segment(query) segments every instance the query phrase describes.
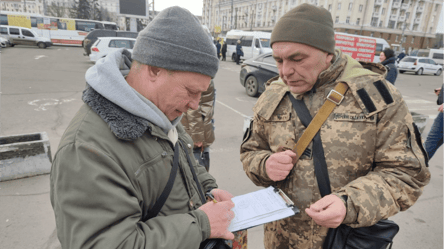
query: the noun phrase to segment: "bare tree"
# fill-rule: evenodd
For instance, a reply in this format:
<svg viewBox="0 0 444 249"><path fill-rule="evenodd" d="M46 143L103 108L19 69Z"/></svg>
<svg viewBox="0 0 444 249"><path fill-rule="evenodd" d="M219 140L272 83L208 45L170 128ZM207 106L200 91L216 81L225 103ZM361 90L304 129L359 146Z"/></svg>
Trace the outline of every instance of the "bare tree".
<svg viewBox="0 0 444 249"><path fill-rule="evenodd" d="M103 19L103 18L100 6L98 0L91 0L90 5L90 19L102 21Z"/></svg>
<svg viewBox="0 0 444 249"><path fill-rule="evenodd" d="M47 12L49 16L60 17L65 17L66 9L64 5L59 1L53 1L47 8Z"/></svg>

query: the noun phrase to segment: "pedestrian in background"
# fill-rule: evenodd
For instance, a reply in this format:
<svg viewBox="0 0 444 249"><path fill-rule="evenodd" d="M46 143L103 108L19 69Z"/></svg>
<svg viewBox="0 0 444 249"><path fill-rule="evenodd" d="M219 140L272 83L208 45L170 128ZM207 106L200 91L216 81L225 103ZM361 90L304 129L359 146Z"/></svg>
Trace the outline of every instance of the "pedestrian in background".
<svg viewBox="0 0 444 249"><path fill-rule="evenodd" d="M193 153L195 157L201 165L205 166L206 170L209 171L210 163L210 145L214 142L215 138L214 127L214 122L213 118L214 112L215 95L214 82L212 79L210 85L206 91L202 93L198 108L196 110L190 109L186 112L184 114L181 120L181 122L184 127L186 131L191 137L194 143Z"/></svg>
<svg viewBox="0 0 444 249"><path fill-rule="evenodd" d="M396 65L396 59L395 54L393 50L389 48L385 48L383 52L380 53L380 58L381 64L385 66L388 70L386 77L386 80L393 84L394 86L398 73Z"/></svg>
<svg viewBox="0 0 444 249"><path fill-rule="evenodd" d="M218 59L220 59L221 45L219 40L217 40L216 47L217 51L217 55Z"/></svg>
<svg viewBox="0 0 444 249"><path fill-rule="evenodd" d="M201 242L209 238L233 239L234 235L227 229L234 215L231 209L234 205L228 192L219 189L214 178L195 160L191 150L193 142L180 123L181 115L189 109L198 109L201 93L207 90L218 69L219 62L214 45L195 16L185 9L176 6L168 8L159 13L138 36L132 54L128 50L121 49L109 54L86 72L87 87L82 96L84 103L68 126L62 138L53 161L50 182L50 196L55 215L57 234L63 248L149 248L164 249L199 248ZM158 202L167 186L172 186L165 202L156 209ZM205 201L205 192L213 194L218 203Z"/></svg>
<svg viewBox="0 0 444 249"><path fill-rule="evenodd" d="M398 63L406 56L404 48L401 53L397 56L397 61Z"/></svg>
<svg viewBox="0 0 444 249"><path fill-rule="evenodd" d="M244 55L243 52L243 50L241 44L241 40L239 40L237 41L236 50L236 64L239 65L240 63L240 57Z"/></svg>
<svg viewBox="0 0 444 249"><path fill-rule="evenodd" d="M437 117L435 119L430 131L429 132L427 138L425 142L425 149L428 155L429 159L431 159L434 155L437 150L443 143L443 117L444 119L443 112L443 101L444 83L441 89L435 89L435 94L438 95L437 104L439 105Z"/></svg>
<svg viewBox="0 0 444 249"><path fill-rule="evenodd" d="M281 17L273 29L271 36L271 46L280 76L269 80L265 91L254 106L254 117L241 145L241 160L246 174L256 185L265 187L274 186L281 188L302 212L298 215L265 224L264 231L265 249L287 248L292 249L321 249L329 228L337 228L341 223L354 227L367 227L407 209L415 203L430 179L430 175L422 148L414 131L413 119L400 93L394 86L383 79L377 71L385 72L385 66L373 63L365 64L370 70L365 69L359 62L335 49L333 21L329 10L305 3L294 8ZM304 115L295 112L291 97L305 109L308 117L317 114L325 101L330 101L337 105L317 133L315 140L310 143L297 162L297 156L292 150L308 126L300 121ZM331 194L321 197L317 181L322 180L316 177L315 166L322 168L321 161L325 162L330 182ZM333 90L339 82L345 82L349 88L344 95L326 100L326 94L334 94Z"/></svg>
<svg viewBox="0 0 444 249"><path fill-rule="evenodd" d="M223 43L221 51L222 55L222 61L226 61L227 44L227 43L225 40L224 43Z"/></svg>

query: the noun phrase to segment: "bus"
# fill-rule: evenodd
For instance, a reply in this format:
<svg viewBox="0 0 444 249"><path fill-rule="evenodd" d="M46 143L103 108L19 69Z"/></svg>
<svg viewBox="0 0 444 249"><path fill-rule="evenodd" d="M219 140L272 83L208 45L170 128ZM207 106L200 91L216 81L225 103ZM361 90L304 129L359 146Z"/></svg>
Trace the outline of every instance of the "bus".
<svg viewBox="0 0 444 249"><path fill-rule="evenodd" d="M225 41L227 44L227 55L231 57L234 62L236 55L236 49L237 41L240 40L242 48L244 55L240 58L244 60L252 58L264 53L272 52L270 45L271 33L267 32L255 31L231 30L227 32Z"/></svg>
<svg viewBox="0 0 444 249"><path fill-rule="evenodd" d="M373 60L371 62L377 63L381 61L380 60L379 56L382 51L387 48L391 48L389 44L385 39L366 36L363 36L351 34L339 32L335 32L336 47L342 48L340 42L338 42L338 36L354 37L361 38L367 40L372 40L375 44L375 48L372 52L372 56Z"/></svg>
<svg viewBox="0 0 444 249"><path fill-rule="evenodd" d="M40 36L49 38L53 44L64 45L70 45L81 46L84 39L88 32L94 29L104 29L117 30L117 24L113 22L91 20L66 18L46 16L37 14L21 13L16 12L2 11L0 14L0 24L3 25L25 27L33 30Z"/></svg>

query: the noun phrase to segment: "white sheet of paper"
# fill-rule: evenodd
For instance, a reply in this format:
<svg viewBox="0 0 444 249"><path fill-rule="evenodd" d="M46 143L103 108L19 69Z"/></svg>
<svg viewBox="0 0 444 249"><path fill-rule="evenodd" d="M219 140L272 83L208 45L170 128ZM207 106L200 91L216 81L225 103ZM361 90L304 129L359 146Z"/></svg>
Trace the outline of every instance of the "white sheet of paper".
<svg viewBox="0 0 444 249"><path fill-rule="evenodd" d="M288 207L280 195L274 191L274 187L270 187L243 195L238 196L231 198L235 205L236 206L232 209L235 214L235 218L232 220L228 230L232 232L256 226L262 224L281 219L291 216L295 214L291 207Z"/></svg>

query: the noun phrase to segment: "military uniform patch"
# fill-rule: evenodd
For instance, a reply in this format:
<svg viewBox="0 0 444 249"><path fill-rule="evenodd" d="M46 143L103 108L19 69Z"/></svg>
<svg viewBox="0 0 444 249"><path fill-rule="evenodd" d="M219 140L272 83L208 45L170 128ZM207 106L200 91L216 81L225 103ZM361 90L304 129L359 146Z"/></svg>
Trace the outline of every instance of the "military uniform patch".
<svg viewBox="0 0 444 249"><path fill-rule="evenodd" d="M363 122L376 123L376 120L375 115L368 117L363 113L333 113L333 117L335 121L350 121Z"/></svg>

